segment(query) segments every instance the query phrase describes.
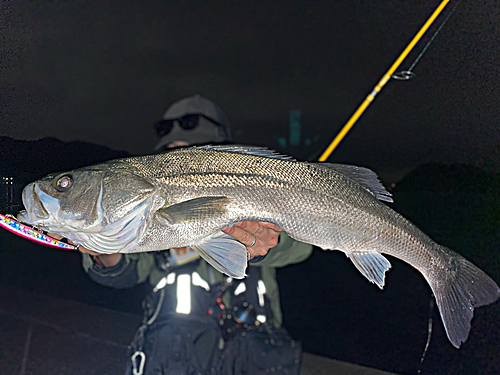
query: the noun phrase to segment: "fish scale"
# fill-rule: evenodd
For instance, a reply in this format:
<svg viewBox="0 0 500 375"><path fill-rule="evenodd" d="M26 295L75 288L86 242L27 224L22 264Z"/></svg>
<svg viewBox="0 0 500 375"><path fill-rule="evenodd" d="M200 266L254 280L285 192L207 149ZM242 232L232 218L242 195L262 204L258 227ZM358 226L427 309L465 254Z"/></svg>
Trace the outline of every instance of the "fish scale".
<svg viewBox="0 0 500 375"><path fill-rule="evenodd" d="M190 246L218 270L236 278L244 277L247 264L247 251L245 246L219 230L223 227L244 220L273 222L278 225L292 238L327 249L342 250L366 278L382 288L385 282L385 274L392 265L382 254L387 254L405 261L421 272L433 291L449 339L456 348L468 337L474 307L485 305L496 301L500 295L500 290L494 281L481 270L455 252L437 244L406 219L381 201L393 201L374 173L364 168L342 165L299 162L261 148L234 146L211 147L207 146L176 150L161 154L120 159L46 178L26 186L22 196L27 211L19 215L20 220L64 236L78 244L102 253L155 251L175 247ZM61 176L73 182L67 190L56 186Z"/></svg>
<svg viewBox="0 0 500 375"><path fill-rule="evenodd" d="M292 188L307 187L317 189L335 196L344 197L333 207L329 207L329 213L334 212L333 216L339 218L337 225L322 225L326 232L311 231L326 213L318 210L314 204L315 210L307 210L309 225L294 228L293 223L304 223L300 220L291 220L290 225L286 220L272 221L277 223L293 238L326 248L343 250L347 253L361 250L377 251L395 256L411 264L424 273L429 273L428 266L431 259L439 259L444 253L432 245L432 240L395 212L372 202L374 197L361 190L364 197L348 191L347 184L333 184L313 183L319 181L315 176L327 174L325 170L319 169L312 165L303 164L298 168L294 168L296 163L269 159L265 162L253 160L246 155L234 154L227 158L230 162L217 165L218 158L211 155L200 157L201 150L192 150L193 156L198 162L192 168L182 165L181 159L176 177L182 181L180 171L187 170L186 175L202 166L205 173L219 169L229 173L225 168L238 165L237 169L232 168L232 173L244 173L272 175L272 182L280 181L283 188L283 181L288 182ZM285 216L296 217L290 208L298 201L294 196L287 200L282 192L279 198L288 202ZM371 241L367 239L359 232L355 233L345 228L363 228L363 234L367 229L371 229ZM240 179L240 186L252 185L250 179ZM257 180L258 186L275 187L265 181ZM226 181L220 181L214 186L234 186ZM345 209L339 213L334 211L338 207L349 207L349 214ZM202 178L194 181L204 189L208 186L202 183ZM236 217L232 220L251 219L255 216ZM444 264L444 261L434 261L435 264ZM421 249L427 249L435 253L431 254ZM340 176L334 176L333 180L341 178ZM222 195L232 195L222 191ZM303 181L310 182L309 186ZM299 176L299 183L295 182ZM346 232L351 232L346 237ZM332 177L328 175L330 182Z"/></svg>

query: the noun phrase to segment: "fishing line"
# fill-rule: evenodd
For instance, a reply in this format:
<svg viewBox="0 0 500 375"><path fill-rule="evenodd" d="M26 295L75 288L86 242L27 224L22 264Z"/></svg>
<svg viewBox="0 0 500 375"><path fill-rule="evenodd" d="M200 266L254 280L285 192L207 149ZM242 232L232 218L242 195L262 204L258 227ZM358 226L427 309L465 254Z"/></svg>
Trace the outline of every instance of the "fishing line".
<svg viewBox="0 0 500 375"><path fill-rule="evenodd" d="M430 303L429 308L428 329L427 341L425 346L420 360L419 367L416 375L420 375L423 363L431 341L433 325L433 317L434 303L435 301L433 293L431 293Z"/></svg>
<svg viewBox="0 0 500 375"><path fill-rule="evenodd" d="M391 78L398 80L409 80L416 77L416 74L412 71L416 65L428 49L449 19L454 12L456 8L461 1L462 0L458 0L452 9L445 18L439 27L435 32L431 38L427 43L420 53L416 58L408 70L401 71L392 75Z"/></svg>
<svg viewBox="0 0 500 375"><path fill-rule="evenodd" d="M29 355L31 344L32 339L33 325L29 322L27 337L25 344L23 356L21 364L21 368L20 375L25 375L27 366L27 363Z"/></svg>

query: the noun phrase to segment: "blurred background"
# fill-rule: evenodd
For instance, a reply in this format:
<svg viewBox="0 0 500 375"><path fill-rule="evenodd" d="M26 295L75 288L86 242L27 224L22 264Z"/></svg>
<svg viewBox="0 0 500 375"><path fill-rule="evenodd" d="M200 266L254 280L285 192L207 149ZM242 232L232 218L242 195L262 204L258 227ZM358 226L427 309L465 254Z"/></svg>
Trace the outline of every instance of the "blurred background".
<svg viewBox="0 0 500 375"><path fill-rule="evenodd" d="M303 160L315 161L440 2L439 1L359 0L230 1L55 1L2 1L0 5L0 213L16 213L20 208L20 191L25 184L48 173L87 165L116 157L151 153L157 140L153 125L172 102L198 92L223 108L233 126L235 142L269 147ZM496 2L461 2L413 70L417 77L407 81L391 80L328 160L372 168L394 195L394 207L438 242L466 256L499 282L500 202L499 96L500 62L498 45L500 8ZM317 250L306 262L278 270L285 325L310 353L403 374L416 374L426 341L429 315L434 318L433 335L422 369L423 374L500 373L500 329L498 304L476 310L470 339L457 351L448 342L436 310L429 311L430 290L419 273L393 257L384 292L366 281L342 254ZM0 230L0 286L5 290L25 291L37 296L49 296L137 315L146 286L127 291L109 290L90 281L81 269L79 255L39 247ZM0 361L9 359L9 305L7 298L0 308ZM398 70L408 69L455 4L453 0ZM111 341L117 332L110 331L105 338ZM19 356L23 353L24 338L19 343Z"/></svg>

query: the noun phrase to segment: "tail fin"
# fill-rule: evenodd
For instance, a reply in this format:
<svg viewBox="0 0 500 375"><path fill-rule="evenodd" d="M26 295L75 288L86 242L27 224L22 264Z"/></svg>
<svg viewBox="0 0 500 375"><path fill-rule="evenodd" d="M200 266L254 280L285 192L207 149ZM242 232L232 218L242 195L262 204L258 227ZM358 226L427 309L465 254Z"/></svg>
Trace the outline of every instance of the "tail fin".
<svg viewBox="0 0 500 375"><path fill-rule="evenodd" d="M445 253L447 258L445 269L434 270L426 277L434 293L447 335L451 343L457 348L467 339L470 331L474 308L495 302L500 296L500 289L496 283L485 273L473 264L458 254L453 252L445 247L439 246L441 251Z"/></svg>

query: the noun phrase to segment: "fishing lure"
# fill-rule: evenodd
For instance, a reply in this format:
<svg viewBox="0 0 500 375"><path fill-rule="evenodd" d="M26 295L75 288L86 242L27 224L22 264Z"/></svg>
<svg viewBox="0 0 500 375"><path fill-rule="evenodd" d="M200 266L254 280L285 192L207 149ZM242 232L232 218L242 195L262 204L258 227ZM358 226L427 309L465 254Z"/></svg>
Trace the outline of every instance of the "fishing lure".
<svg viewBox="0 0 500 375"><path fill-rule="evenodd" d="M71 245L62 241L61 241L49 236L41 231L30 226L24 224L20 222L13 217L9 215L4 215L0 214L0 227L4 228L9 231L21 237L35 242L39 244L47 246L61 249L72 250L77 250L77 246Z"/></svg>

